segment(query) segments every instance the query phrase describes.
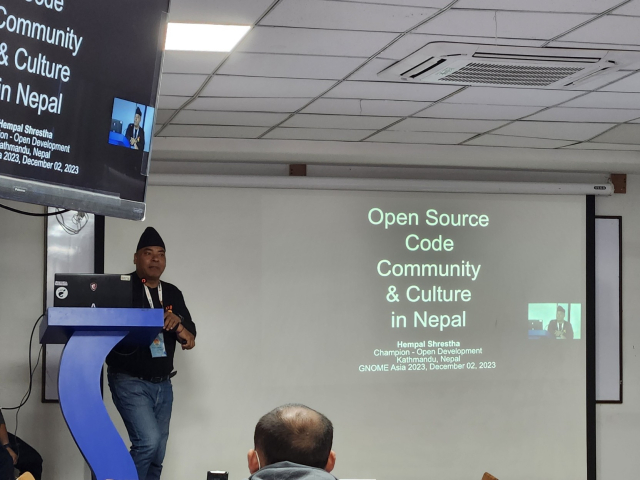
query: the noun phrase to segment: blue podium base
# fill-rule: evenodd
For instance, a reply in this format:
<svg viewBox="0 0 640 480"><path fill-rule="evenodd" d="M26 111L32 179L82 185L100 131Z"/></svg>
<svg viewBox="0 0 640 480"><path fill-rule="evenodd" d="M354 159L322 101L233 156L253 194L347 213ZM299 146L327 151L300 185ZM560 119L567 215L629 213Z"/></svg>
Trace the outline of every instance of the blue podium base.
<svg viewBox="0 0 640 480"><path fill-rule="evenodd" d="M103 400L100 379L105 358L117 343L126 338L133 343L148 346L164 324L163 309L110 309L88 308L49 308L40 333L41 343L66 343L61 359L58 384L60 404L64 418L77 445L97 480L138 480L137 471L127 448L107 413Z"/></svg>

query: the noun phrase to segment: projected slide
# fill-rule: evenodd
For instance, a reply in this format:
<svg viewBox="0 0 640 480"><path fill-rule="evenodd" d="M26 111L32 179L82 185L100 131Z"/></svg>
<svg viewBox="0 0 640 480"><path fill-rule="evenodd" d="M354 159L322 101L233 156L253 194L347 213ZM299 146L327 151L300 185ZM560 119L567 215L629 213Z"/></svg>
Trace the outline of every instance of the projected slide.
<svg viewBox="0 0 640 480"><path fill-rule="evenodd" d="M428 194L383 192L291 191L247 189L189 189L156 186L149 191L150 225L171 225L161 232L169 248L166 278L180 287L199 328L199 347L177 361L179 391L183 392L176 422L191 427L172 431L176 454L207 458L211 452L228 461L233 480L242 480L247 469L226 435L214 435L206 445L192 447L193 427L203 434L226 429L251 438L256 419L272 407L287 402L308 403L328 415L336 426L337 478L388 480L453 480L480 479L485 471L508 480L582 480L586 479L585 197ZM131 261L126 245L139 235L140 227L122 222L106 228L110 272L126 271ZM165 465L170 473L196 475L179 465Z"/></svg>
<svg viewBox="0 0 640 480"><path fill-rule="evenodd" d="M571 220L547 212L531 210L531 216L513 212L497 197L479 197L479 201L471 202L434 196L430 201L357 201L348 209L327 209L320 223L294 205L274 205L273 212L282 209L301 226L293 235L291 224L286 235L271 229L268 222L263 223L271 249L265 251L265 263L277 258L277 264L262 271L267 285L285 285L291 301L278 306L278 316L295 319L302 336L302 325L312 322L332 332L331 344L340 345L340 364L334 370L358 382L373 376L411 381L454 378L461 375L480 379L492 371L511 370L530 356L528 340L581 340L584 269L583 247L571 256L557 246L564 242L547 232L569 231ZM316 230L328 220L335 232L326 238ZM322 364L306 354L301 361L312 371ZM267 315L272 297L263 297ZM284 257L285 250L299 252L296 256ZM297 338L307 349L310 339ZM266 208L263 214L268 218L273 214ZM353 267L345 271L345 261ZM551 346L536 344L542 350Z"/></svg>
<svg viewBox="0 0 640 480"><path fill-rule="evenodd" d="M326 388L341 399L327 402L338 415L348 406L363 405L369 415L353 428L366 432L364 442L381 455L411 463L409 451L442 467L436 477L449 479L474 478L472 464L506 478L585 478L585 348L582 331L585 297L585 256L584 199L569 198L347 193L310 192L305 195L264 192L260 202L260 278L258 315L262 354L256 364L263 384L286 389L297 399L298 388ZM375 466L364 479L423 478L416 464L402 475L374 460ZM541 321L539 337L530 336L530 320ZM555 446L563 444L564 460L554 457ZM353 426L352 416L344 415L341 422ZM531 458L545 458L545 462L531 466ZM520 469L529 464L530 477ZM361 478L349 470L347 478Z"/></svg>
<svg viewBox="0 0 640 480"><path fill-rule="evenodd" d="M390 280L385 299L391 305L398 304L390 313L390 325L392 329L419 329L423 332L434 329L440 332L446 331L456 338L455 330L467 327L467 305L471 305L473 282L478 281L482 266L460 258L455 253L455 242L451 233L440 234L447 227L465 230L467 236L472 237L475 229L490 227L490 217L483 213L440 213L434 209L428 209L423 215L416 212L385 212L378 208L372 208L367 215L369 223L385 230L404 227L414 227L415 231L428 233L426 237L413 233L406 234L404 244L392 250L403 249L410 253L416 263L396 263L386 258L377 262L376 271L379 276ZM408 342L400 340L386 348L375 348L373 355L392 362L358 366L361 371L410 371L479 369L496 368L496 361L483 361L483 347L474 345L463 345L460 341L454 339L445 341L425 340ZM442 286L445 280L449 280L446 287ZM405 287L408 280L411 285ZM400 292L397 285L402 285Z"/></svg>

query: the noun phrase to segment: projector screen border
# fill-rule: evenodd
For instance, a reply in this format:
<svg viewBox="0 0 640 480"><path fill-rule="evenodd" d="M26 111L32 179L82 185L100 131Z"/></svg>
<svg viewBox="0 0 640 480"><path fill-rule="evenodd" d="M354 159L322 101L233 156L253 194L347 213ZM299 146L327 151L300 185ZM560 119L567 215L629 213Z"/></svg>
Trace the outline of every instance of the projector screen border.
<svg viewBox="0 0 640 480"><path fill-rule="evenodd" d="M294 189L373 191L427 192L466 193L565 195L580 195L609 196L615 193L611 182L598 184L580 183L509 182L491 181L424 180L400 179L312 177L292 177L241 175L201 175L179 174L157 174L149 176L149 186L178 186L201 187Z"/></svg>
<svg viewBox="0 0 640 480"><path fill-rule="evenodd" d="M586 332L585 336L586 344L586 433L587 444L586 446L587 480L596 480L597 471L596 420L596 340L595 336L596 326L596 274L595 269L596 263L595 230L596 215L595 210L595 195L586 195L586 204L586 295Z"/></svg>

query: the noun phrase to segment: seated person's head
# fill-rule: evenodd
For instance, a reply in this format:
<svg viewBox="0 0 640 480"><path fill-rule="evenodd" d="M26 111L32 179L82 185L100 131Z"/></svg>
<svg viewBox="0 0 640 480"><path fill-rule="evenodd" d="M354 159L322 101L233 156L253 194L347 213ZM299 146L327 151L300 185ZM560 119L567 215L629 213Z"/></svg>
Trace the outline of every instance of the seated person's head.
<svg viewBox="0 0 640 480"><path fill-rule="evenodd" d="M556 320L560 321L564 321L565 317L565 310L562 306L558 306L557 309L556 316Z"/></svg>
<svg viewBox="0 0 640 480"><path fill-rule="evenodd" d="M249 469L252 474L265 466L285 461L312 467L323 469L329 472L334 468L336 454L331 450L333 437L333 427L331 421L320 413L306 406L297 404L289 404L277 408L266 414L259 420L256 426L254 436L254 448L248 452Z"/></svg>

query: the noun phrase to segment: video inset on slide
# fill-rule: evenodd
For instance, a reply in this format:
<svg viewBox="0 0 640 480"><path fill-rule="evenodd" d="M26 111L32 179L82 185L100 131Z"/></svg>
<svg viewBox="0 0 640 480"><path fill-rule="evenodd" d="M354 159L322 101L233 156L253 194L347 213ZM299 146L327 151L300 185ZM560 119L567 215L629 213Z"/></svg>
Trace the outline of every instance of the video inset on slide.
<svg viewBox="0 0 640 480"><path fill-rule="evenodd" d="M578 303L532 303L528 305L528 331L529 339L542 339L577 340L581 339L582 321L582 305Z"/></svg>
<svg viewBox="0 0 640 480"><path fill-rule="evenodd" d="M114 102L109 137L110 144L144 152L149 152L152 136L154 114L155 108L118 98L114 98Z"/></svg>

